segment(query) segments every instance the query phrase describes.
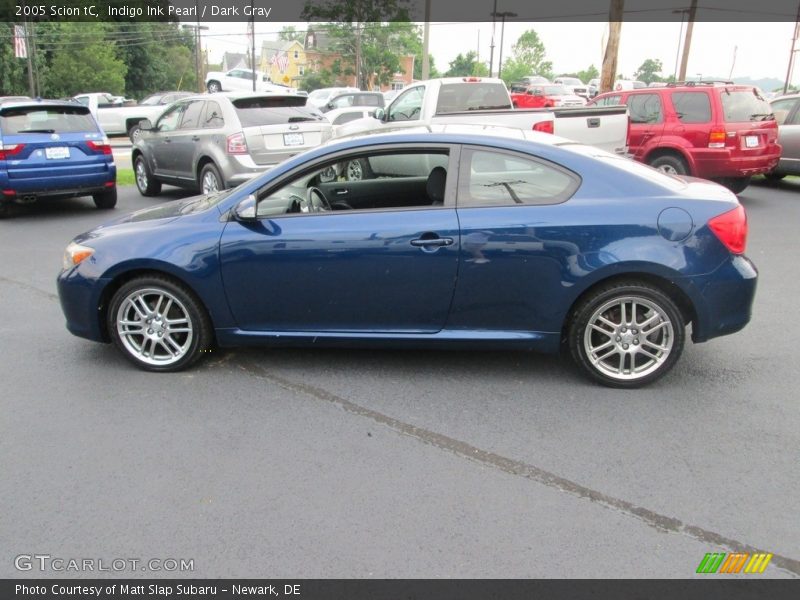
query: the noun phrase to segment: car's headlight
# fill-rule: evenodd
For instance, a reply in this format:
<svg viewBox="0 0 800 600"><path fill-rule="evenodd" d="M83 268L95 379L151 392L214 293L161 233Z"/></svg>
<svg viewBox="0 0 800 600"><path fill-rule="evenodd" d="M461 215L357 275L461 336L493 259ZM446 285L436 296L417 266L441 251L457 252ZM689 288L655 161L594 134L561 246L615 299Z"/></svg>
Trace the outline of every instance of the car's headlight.
<svg viewBox="0 0 800 600"><path fill-rule="evenodd" d="M93 255L95 249L73 242L71 242L67 247L64 254L63 263L63 268L66 270L80 263Z"/></svg>

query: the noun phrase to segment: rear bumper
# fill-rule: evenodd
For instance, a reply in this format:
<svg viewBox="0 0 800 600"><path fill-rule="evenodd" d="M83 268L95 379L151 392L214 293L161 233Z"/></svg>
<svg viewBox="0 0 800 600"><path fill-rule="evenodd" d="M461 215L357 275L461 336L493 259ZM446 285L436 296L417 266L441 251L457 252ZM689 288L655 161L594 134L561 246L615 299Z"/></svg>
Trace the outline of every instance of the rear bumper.
<svg viewBox="0 0 800 600"><path fill-rule="evenodd" d="M750 321L757 284L758 273L756 267L746 256L734 256L711 274L693 282L695 291L697 319L694 324L692 338L694 342L702 342L717 337L734 333L742 329Z"/></svg>
<svg viewBox="0 0 800 600"><path fill-rule="evenodd" d="M264 173L266 171L274 168L275 164L261 165L255 163L251 156L247 155L232 155L223 167L222 175L225 180L227 187L234 187Z"/></svg>
<svg viewBox="0 0 800 600"><path fill-rule="evenodd" d="M9 177L7 171L0 170L0 198L4 201L19 201L43 198L64 198L88 195L103 191L109 188L107 184L112 182L116 185L116 167L113 163L101 172L86 174L55 175L51 173L38 170L26 172L24 177Z"/></svg>
<svg viewBox="0 0 800 600"><path fill-rule="evenodd" d="M730 149L704 149L693 152L692 157L694 164L694 171L693 175L704 178L725 177L745 177L765 173L773 169L778 163L781 153L780 146L774 145L767 148L762 154L746 156L733 156Z"/></svg>

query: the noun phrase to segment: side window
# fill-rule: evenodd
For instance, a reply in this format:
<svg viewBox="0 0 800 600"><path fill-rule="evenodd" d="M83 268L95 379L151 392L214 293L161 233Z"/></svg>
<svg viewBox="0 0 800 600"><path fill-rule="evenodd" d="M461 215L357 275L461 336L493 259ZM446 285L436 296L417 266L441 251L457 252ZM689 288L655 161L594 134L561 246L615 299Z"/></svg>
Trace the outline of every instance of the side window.
<svg viewBox="0 0 800 600"><path fill-rule="evenodd" d="M179 128L182 129L196 129L200 127L200 120L203 113L204 101L199 100L195 101L189 102L184 111L183 116Z"/></svg>
<svg viewBox="0 0 800 600"><path fill-rule="evenodd" d="M418 86L402 93L391 106L388 115L387 121L406 121L419 120L424 94L424 86Z"/></svg>
<svg viewBox="0 0 800 600"><path fill-rule="evenodd" d="M672 92L671 97L672 103L679 121L683 123L707 123L711 121L711 106L709 97L707 93L702 91L695 91L691 92Z"/></svg>
<svg viewBox="0 0 800 600"><path fill-rule="evenodd" d="M156 126L160 132L166 132L176 130L177 128L186 105L185 103L179 103L172 107L159 118Z"/></svg>
<svg viewBox="0 0 800 600"><path fill-rule="evenodd" d="M333 100L332 103L335 109L349 107L353 105L353 95L347 96L341 96Z"/></svg>
<svg viewBox="0 0 800 600"><path fill-rule="evenodd" d="M466 149L462 159L461 174L458 189L458 206L463 207L478 207L557 204L566 201L576 191L580 184L579 178L573 173L554 164L507 153L487 150Z"/></svg>
<svg viewBox="0 0 800 600"><path fill-rule="evenodd" d="M360 112L350 112L339 115L334 121L332 125L339 125L353 121L362 118L363 114Z"/></svg>
<svg viewBox="0 0 800 600"><path fill-rule="evenodd" d="M792 110L798 102L797 98L777 100L771 103L771 105L777 124L780 125L784 124ZM795 124L797 121L797 117L794 118L789 124Z"/></svg>
<svg viewBox="0 0 800 600"><path fill-rule="evenodd" d="M648 124L660 123L663 122L663 112L659 94L630 94L626 102L629 108L631 123Z"/></svg>
<svg viewBox="0 0 800 600"><path fill-rule="evenodd" d="M447 150L389 151L379 149L349 156L336 162L321 165L311 172L306 172L277 190L267 188L258 193L257 216L270 218L285 215L351 211L393 210L444 207L448 175L449 154Z"/></svg>
<svg viewBox="0 0 800 600"><path fill-rule="evenodd" d="M79 96L75 98L76 101L85 106L89 106L90 100L88 96Z"/></svg>
<svg viewBox="0 0 800 600"><path fill-rule="evenodd" d="M202 125L203 128L219 128L224 126L224 120L222 115L222 111L218 103L213 101L207 101Z"/></svg>
<svg viewBox="0 0 800 600"><path fill-rule="evenodd" d="M228 77L239 78L241 77L241 72L239 69L230 70L227 74Z"/></svg>

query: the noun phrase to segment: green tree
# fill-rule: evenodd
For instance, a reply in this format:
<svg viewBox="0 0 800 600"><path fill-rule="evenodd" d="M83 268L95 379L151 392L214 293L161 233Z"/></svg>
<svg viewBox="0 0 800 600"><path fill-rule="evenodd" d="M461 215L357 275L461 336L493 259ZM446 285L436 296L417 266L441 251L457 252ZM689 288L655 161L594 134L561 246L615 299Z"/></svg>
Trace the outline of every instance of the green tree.
<svg viewBox="0 0 800 600"><path fill-rule="evenodd" d="M646 59L634 74L634 78L648 84L652 82L658 82L663 80L660 74L664 68L660 59Z"/></svg>
<svg viewBox="0 0 800 600"><path fill-rule="evenodd" d="M454 60L449 63L449 70L443 75L447 77L470 76L474 75L479 76L484 76L488 75L488 67L483 63L477 61L477 54L473 51L469 51L465 55L460 53Z"/></svg>
<svg viewBox="0 0 800 600"><path fill-rule="evenodd" d="M297 31L294 26L284 26L278 34L278 40L286 42L297 41L303 44L305 40L305 32L301 31Z"/></svg>
<svg viewBox="0 0 800 600"><path fill-rule="evenodd" d="M347 62L342 68L342 73L355 75L357 87L365 89L373 83L386 84L401 70L400 55L415 53L410 51L411 41L419 35L417 27L409 23L407 10L399 7L398 0L384 0L380 3L369 0L328 0L323 4L310 1L306 3L301 17L307 20L326 20L325 31L332 40L331 49L340 53Z"/></svg>
<svg viewBox="0 0 800 600"><path fill-rule="evenodd" d="M529 75L540 75L552 80L553 76L552 62L546 60L546 49L535 30L528 30L520 36L512 47L512 57L505 62L502 67L502 78L508 84Z"/></svg>
<svg viewBox="0 0 800 600"><path fill-rule="evenodd" d="M310 92L317 89L328 87L332 87L334 84L334 77L330 70L323 69L318 72L307 72L300 83L298 88Z"/></svg>
<svg viewBox="0 0 800 600"><path fill-rule="evenodd" d="M125 92L125 78L127 71L127 66L120 56L116 44L107 40L107 34L112 25L102 23L96 24L62 22L50 24L51 29L44 35L42 48L51 58L48 69L42 81L43 95L50 97L61 97L72 96L81 92L96 92L103 91L121 95Z"/></svg>
<svg viewBox="0 0 800 600"><path fill-rule="evenodd" d="M591 79L600 79L600 74L597 68L592 64L585 70L579 71L575 76L585 83L588 83Z"/></svg>

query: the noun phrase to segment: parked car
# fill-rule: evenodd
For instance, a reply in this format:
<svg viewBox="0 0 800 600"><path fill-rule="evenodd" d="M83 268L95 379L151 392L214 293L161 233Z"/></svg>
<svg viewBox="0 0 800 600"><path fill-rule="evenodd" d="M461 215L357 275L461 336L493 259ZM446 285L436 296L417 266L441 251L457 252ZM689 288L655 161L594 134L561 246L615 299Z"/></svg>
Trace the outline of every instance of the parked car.
<svg viewBox="0 0 800 600"><path fill-rule="evenodd" d="M529 75L521 78L519 82L514 82L525 85L543 85L552 83L549 79L543 76L537 75Z"/></svg>
<svg viewBox="0 0 800 600"><path fill-rule="evenodd" d="M528 130L524 137L409 132L344 140L301 154L234 190L150 208L76 237L67 248L58 289L69 332L99 342L113 342L130 362L148 371L178 371L206 355L211 346L266 345L513 348L557 352L566 344L583 373L599 382L614 387L638 387L660 378L676 364L684 345L689 322L694 343L736 332L749 322L758 272L744 254L747 231L745 212L734 194L712 183L668 176L622 157ZM351 182L320 182L321 175L343 159L389 162L396 175Z"/></svg>
<svg viewBox="0 0 800 600"><path fill-rule="evenodd" d="M358 119L367 118L374 118L375 109L368 106L355 106L343 108L334 109L324 113L325 117L332 124L332 137L336 137L338 128L340 126Z"/></svg>
<svg viewBox="0 0 800 600"><path fill-rule="evenodd" d="M614 91L627 91L635 89L643 89L648 87L646 83L636 80L628 80L618 79L614 85Z"/></svg>
<svg viewBox="0 0 800 600"><path fill-rule="evenodd" d="M359 92L361 91L357 88L351 87L332 87L328 88L323 88L312 91L308 97L308 104L312 105L318 108L325 106L330 99L339 94Z"/></svg>
<svg viewBox="0 0 800 600"><path fill-rule="evenodd" d="M255 79L257 92L287 93L294 93L295 89L273 83L266 73L244 68L238 68L223 72L212 71L207 73L205 80L206 89L210 93L216 93L226 91L253 91L253 83Z"/></svg>
<svg viewBox="0 0 800 600"><path fill-rule="evenodd" d="M766 178L776 181L782 179L787 175L800 175L800 94L793 94L780 97L772 100L771 106L778 128L778 141L782 149L779 162L773 169L765 174Z"/></svg>
<svg viewBox="0 0 800 600"><path fill-rule="evenodd" d="M752 175L770 172L777 164L781 153L776 122L769 104L754 86L710 82L706 83L670 84L665 87L613 92L598 95L590 104L600 106L627 105L630 113L629 149L634 158L668 173L694 176L719 181L737 194L746 188Z"/></svg>
<svg viewBox="0 0 800 600"><path fill-rule="evenodd" d="M599 92L600 86L600 78L593 78L588 82L587 86L587 90L590 98L594 98Z"/></svg>
<svg viewBox="0 0 800 600"><path fill-rule="evenodd" d="M385 99L383 94L379 92L350 92L333 95L329 101L318 109L324 113L336 109L361 106L370 107L374 110L376 108L381 108L385 106Z"/></svg>
<svg viewBox="0 0 800 600"><path fill-rule="evenodd" d="M40 100L24 100L0 104L0 217L8 217L13 203L25 204L38 201L91 195L96 206L102 209L114 208L117 200L116 171L110 145L88 108L70 101Z"/></svg>
<svg viewBox="0 0 800 600"><path fill-rule="evenodd" d="M131 159L134 167L136 184L141 194L148 196L160 194L162 183L197 189L207 194L238 185L304 150L315 147L330 138L331 124L315 109L305 106L306 98L294 95L238 92L234 93L195 96L178 101L165 111L155 123L141 122L142 134L134 146Z"/></svg>
<svg viewBox="0 0 800 600"><path fill-rule="evenodd" d="M514 87L511 88L511 96L514 108L572 107L586 106L586 100L582 97L573 94L566 86L560 85L552 84L550 85L534 85L526 88Z"/></svg>
<svg viewBox="0 0 800 600"><path fill-rule="evenodd" d="M587 85L583 83L580 79L573 77L562 76L554 79L552 83L559 85L563 85L573 94L581 97L585 99L589 99L589 93Z"/></svg>
<svg viewBox="0 0 800 600"><path fill-rule="evenodd" d="M157 104L126 105L121 97L117 97L106 93L92 93L75 96L73 100L87 107L98 122L106 135L112 136L123 134L128 136L134 143L138 138L140 121L146 119L155 120L163 111L165 106Z"/></svg>

